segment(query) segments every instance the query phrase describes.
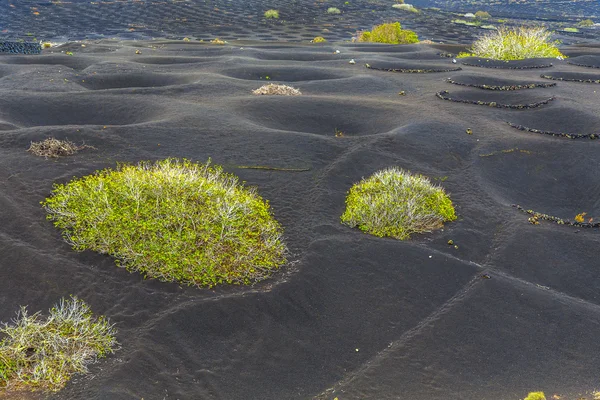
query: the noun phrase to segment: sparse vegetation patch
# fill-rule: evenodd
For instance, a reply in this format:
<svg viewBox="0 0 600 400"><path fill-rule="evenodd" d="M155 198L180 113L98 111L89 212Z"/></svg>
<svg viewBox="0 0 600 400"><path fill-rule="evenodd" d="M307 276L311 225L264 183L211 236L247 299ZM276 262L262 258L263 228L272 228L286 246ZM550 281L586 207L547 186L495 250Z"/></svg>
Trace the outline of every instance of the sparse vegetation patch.
<svg viewBox="0 0 600 400"><path fill-rule="evenodd" d="M79 299L73 297L67 300L63 299L50 310L48 317L44 318L39 312L29 315L26 308L22 307L14 321L0 328L0 389L13 390L40 389L54 391L62 389L74 373L88 373L87 366L96 360L113 352L117 345L114 326L103 317L94 317L88 305Z"/></svg>
<svg viewBox="0 0 600 400"><path fill-rule="evenodd" d="M402 29L399 21L394 23L389 23L378 25L373 27L372 31L367 31L361 32L358 38L358 42L369 42L393 44L407 44L416 43L419 41L416 33L409 30Z"/></svg>
<svg viewBox="0 0 600 400"><path fill-rule="evenodd" d="M292 87L286 85L276 84L268 84L254 90L253 93L255 95L278 95L291 96L302 95L301 91Z"/></svg>
<svg viewBox="0 0 600 400"><path fill-rule="evenodd" d="M338 8L334 7L330 7L327 9L327 13L330 14L340 14L341 12Z"/></svg>
<svg viewBox="0 0 600 400"><path fill-rule="evenodd" d="M321 36L318 36L311 40L312 43L323 43L328 41L325 38Z"/></svg>
<svg viewBox="0 0 600 400"><path fill-rule="evenodd" d="M396 4L392 5L393 8L398 9L404 11L415 13L419 13L419 10L413 6L414 5L403 3L399 3L401 4Z"/></svg>
<svg viewBox="0 0 600 400"><path fill-rule="evenodd" d="M443 189L432 184L428 178L420 175L413 175L396 167L392 167L378 172L354 185L348 193L346 200L346 209L341 218L341 222L351 227L357 227L364 232L380 237L387 236L402 240L408 239L412 233L428 232L442 227L444 222L456 220L455 211L451 201Z"/></svg>
<svg viewBox="0 0 600 400"><path fill-rule="evenodd" d="M235 176L225 173L221 167L209 164L197 164L187 160L167 159L155 162L142 162L136 165L119 165L116 170L108 169L72 181L66 184L56 184L51 196L42 203L54 225L63 231L63 237L77 251L91 250L114 256L118 265L133 271L140 271L145 277L168 281L175 281L190 285L211 287L221 283L250 284L264 279L286 262L287 249L282 239L282 228L272 215L268 202L263 200L253 189L244 187Z"/></svg>
<svg viewBox="0 0 600 400"><path fill-rule="evenodd" d="M277 19L279 18L279 14L278 10L271 9L266 11L265 10L264 16L265 18L270 19Z"/></svg>
<svg viewBox="0 0 600 400"><path fill-rule="evenodd" d="M550 42L551 33L543 27L525 27L511 28L501 27L494 31L487 33L474 42L469 52L459 54L458 57L481 57L499 60L519 60L531 58L562 58L566 57L557 48L558 42Z"/></svg>

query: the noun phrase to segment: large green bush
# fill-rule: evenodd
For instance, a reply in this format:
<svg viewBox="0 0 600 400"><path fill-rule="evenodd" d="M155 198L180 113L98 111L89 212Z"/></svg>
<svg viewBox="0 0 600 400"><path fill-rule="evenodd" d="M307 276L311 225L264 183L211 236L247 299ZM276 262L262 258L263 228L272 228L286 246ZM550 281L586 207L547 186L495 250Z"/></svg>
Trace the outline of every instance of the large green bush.
<svg viewBox="0 0 600 400"><path fill-rule="evenodd" d="M549 58L564 57L557 47L558 42L550 42L551 33L543 27L524 27L512 28L500 27L495 31L487 33L474 42L470 50L466 53L459 54L459 57L468 57L473 56L501 60L516 60L532 58Z"/></svg>
<svg viewBox="0 0 600 400"><path fill-rule="evenodd" d="M222 283L247 284L262 280L286 261L286 247L282 240L282 228L272 216L268 202L263 200L255 191L240 184L235 176L223 172L221 167L195 163L185 160L167 159L156 163L142 162L137 165L121 165L115 170L108 169L64 184L55 185L52 195L42 203L56 227L62 229L64 238L78 251L91 250L112 255L117 259L117 264L142 273L145 277L199 286L212 286Z"/></svg>
<svg viewBox="0 0 600 400"><path fill-rule="evenodd" d="M387 23L375 26L371 31L365 31L360 34L358 38L358 42L369 42L393 44L407 44L416 43L419 41L416 33L412 31L402 29L399 21L394 23Z"/></svg>
<svg viewBox="0 0 600 400"><path fill-rule="evenodd" d="M70 299L64 300L51 309L48 318L42 318L39 312L32 315L28 314L26 308L22 307L17 317L12 324L6 324L0 329L0 333L3 337L0 343L0 387L10 390L33 389L41 389L55 391L61 389L75 373L87 373L87 365L111 353L117 345L115 338L115 328L103 317L95 318L88 306L82 301L74 297Z"/></svg>
<svg viewBox="0 0 600 400"><path fill-rule="evenodd" d="M346 209L341 218L341 222L351 227L357 227L363 231L379 237L389 236L402 240L408 239L412 233L428 232L443 226L443 222L455 220L456 216L451 200L442 188L432 185L428 179L420 175L414 175L394 167L377 172L370 177L362 180L351 188L346 199Z"/></svg>

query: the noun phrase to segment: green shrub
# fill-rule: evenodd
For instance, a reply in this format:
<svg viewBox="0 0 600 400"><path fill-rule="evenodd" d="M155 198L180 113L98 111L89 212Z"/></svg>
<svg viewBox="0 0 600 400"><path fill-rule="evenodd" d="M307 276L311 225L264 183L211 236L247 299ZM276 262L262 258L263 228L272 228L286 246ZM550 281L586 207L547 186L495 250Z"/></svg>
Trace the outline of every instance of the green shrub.
<svg viewBox="0 0 600 400"><path fill-rule="evenodd" d="M271 9L266 11L265 10L264 16L265 18L272 19L277 19L279 18L279 14L278 10Z"/></svg>
<svg viewBox="0 0 600 400"><path fill-rule="evenodd" d="M476 18L480 20L485 20L491 18L491 16L488 12L482 11L478 11L474 14L475 18Z"/></svg>
<svg viewBox="0 0 600 400"><path fill-rule="evenodd" d="M221 167L194 163L187 160L167 159L153 163L143 161L137 165L119 165L116 170L107 169L65 184L55 184L52 195L42 203L54 225L63 230L63 236L76 251L91 250L111 255L117 259L117 265L141 272L146 277L198 286L213 286L220 283L249 284L266 278L274 270L286 262L286 247L282 240L282 229L278 222L273 219L268 202L264 201L255 191L240 184L235 176L223 172Z"/></svg>
<svg viewBox="0 0 600 400"><path fill-rule="evenodd" d="M558 42L550 42L551 32L547 31L544 27L527 27L511 28L501 27L495 31L487 33L474 42L469 52L459 54L458 57L466 57L473 56L501 60L517 60L531 58L548 58L565 57L557 47Z"/></svg>
<svg viewBox="0 0 600 400"><path fill-rule="evenodd" d="M419 13L419 10L412 5L410 4L406 4L402 3L400 4L396 4L392 5L393 8L398 9L404 11L415 13Z"/></svg>
<svg viewBox="0 0 600 400"><path fill-rule="evenodd" d="M590 19L584 19L586 20L581 20L578 24L578 26L583 27L590 27L595 25L594 21Z"/></svg>
<svg viewBox="0 0 600 400"><path fill-rule="evenodd" d="M567 27L563 29L563 31L568 32L575 33L579 32L579 29L578 29L574 27Z"/></svg>
<svg viewBox="0 0 600 400"><path fill-rule="evenodd" d="M341 12L338 8L334 7L331 7L327 9L327 13L330 14L340 14Z"/></svg>
<svg viewBox="0 0 600 400"><path fill-rule="evenodd" d="M469 26L479 26L481 25L481 21L477 20L469 20L469 21L462 19L456 19L451 21L453 22L451 23L457 24Z"/></svg>
<svg viewBox="0 0 600 400"><path fill-rule="evenodd" d="M47 318L42 318L39 312L29 316L25 307L21 308L16 320L10 325L6 324L0 330L3 338L0 342L0 388L5 388L10 390L37 389L56 391L62 388L75 373L86 373L88 365L97 359L112 353L117 345L114 327L103 317L95 318L87 304L73 297L66 300L62 299L56 306L51 309Z"/></svg>
<svg viewBox="0 0 600 400"><path fill-rule="evenodd" d="M374 26L371 32L365 31L360 34L358 40L360 42L370 42L394 44L404 44L417 43L419 40L415 32L408 30L401 29L401 26L399 22L389 23Z"/></svg>
<svg viewBox="0 0 600 400"><path fill-rule="evenodd" d="M324 43L328 41L324 38L324 37L318 36L311 40L312 43Z"/></svg>
<svg viewBox="0 0 600 400"><path fill-rule="evenodd" d="M455 211L450 199L442 188L432 185L428 178L418 175L414 175L394 167L377 172L369 178L363 179L349 190L346 200L346 208L341 217L342 223L379 237L387 236L402 240L408 239L412 233L428 232L442 227L444 221L452 221L456 219Z"/></svg>
<svg viewBox="0 0 600 400"><path fill-rule="evenodd" d="M542 393L541 391L539 392L530 392L526 398L523 400L546 400L546 398L543 391Z"/></svg>

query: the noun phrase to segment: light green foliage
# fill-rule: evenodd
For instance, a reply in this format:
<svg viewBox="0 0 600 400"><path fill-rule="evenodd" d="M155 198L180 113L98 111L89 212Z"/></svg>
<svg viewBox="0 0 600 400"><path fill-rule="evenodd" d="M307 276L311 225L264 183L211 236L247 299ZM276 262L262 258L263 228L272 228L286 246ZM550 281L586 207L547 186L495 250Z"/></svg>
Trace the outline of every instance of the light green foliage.
<svg viewBox="0 0 600 400"><path fill-rule="evenodd" d="M578 26L583 27L590 27L595 25L594 21L590 19L584 19L586 20L581 20L578 24Z"/></svg>
<svg viewBox="0 0 600 400"><path fill-rule="evenodd" d="M354 185L349 191L346 200L346 209L341 218L341 222L351 227L356 227L365 232L380 237L387 236L402 240L408 239L412 233L428 232L442 227L444 221L452 221L456 219L455 211L450 199L442 188L433 185L426 177L419 175L413 175L396 167L392 167L378 172Z"/></svg>
<svg viewBox="0 0 600 400"><path fill-rule="evenodd" d="M272 19L277 19L279 18L279 14L278 10L271 9L266 11L265 10L264 16L265 18Z"/></svg>
<svg viewBox="0 0 600 400"><path fill-rule="evenodd" d="M574 27L566 27L568 28L564 28L563 31L568 32L576 33L580 30Z"/></svg>
<svg viewBox="0 0 600 400"><path fill-rule="evenodd" d="M558 42L550 42L551 33L543 27L526 27L512 28L500 27L495 31L487 33L474 42L469 52L459 54L458 57L466 57L473 56L501 60L516 60L532 58L548 58L565 57L557 47Z"/></svg>
<svg viewBox="0 0 600 400"><path fill-rule="evenodd" d="M462 19L456 19L451 21L453 22L451 23L469 26L479 26L481 25L481 21L477 20L467 20L469 21Z"/></svg>
<svg viewBox="0 0 600 400"><path fill-rule="evenodd" d="M125 266L129 270L140 271L145 277L199 286L212 286L223 283L248 284L264 279L274 270L286 262L286 247L282 240L282 228L271 214L269 204L252 189L244 187L235 176L223 172L221 167L194 163L187 160L167 159L153 163L143 161L137 165L119 165L116 170L107 169L64 184L55 185L52 195L42 203L54 225L63 230L63 235L76 251L91 250L112 255L117 259L117 265Z"/></svg>
<svg viewBox="0 0 600 400"><path fill-rule="evenodd" d="M526 398L523 400L546 400L546 398L543 391L542 393L541 391L539 392L530 392Z"/></svg>
<svg viewBox="0 0 600 400"><path fill-rule="evenodd" d="M412 5L410 4L399 3L401 4L396 4L392 5L393 8L398 9L404 11L415 13L419 13L420 11Z"/></svg>
<svg viewBox="0 0 600 400"><path fill-rule="evenodd" d="M114 327L103 317L95 318L87 305L79 299L73 297L66 300L62 299L50 312L48 318L42 318L39 312L30 316L23 306L12 324L5 324L0 330L3 338L0 342L0 387L10 390L29 389L41 389L55 391L62 389L74 373L86 373L88 365L97 359L112 353L117 345Z"/></svg>
<svg viewBox="0 0 600 400"><path fill-rule="evenodd" d="M327 13L330 14L340 14L341 12L338 8L334 7L330 7L327 9Z"/></svg>
<svg viewBox="0 0 600 400"><path fill-rule="evenodd" d="M312 43L323 43L328 41L323 37L319 36L318 36L316 37L312 40Z"/></svg>
<svg viewBox="0 0 600 400"><path fill-rule="evenodd" d="M401 26L399 22L389 23L374 26L371 32L365 31L360 34L358 40L360 42L371 42L393 44L405 44L416 43L419 41L415 32L408 30L401 29Z"/></svg>
<svg viewBox="0 0 600 400"><path fill-rule="evenodd" d="M476 16L474 17L480 20L485 20L491 18L491 16L488 12L482 11L477 11L474 15Z"/></svg>

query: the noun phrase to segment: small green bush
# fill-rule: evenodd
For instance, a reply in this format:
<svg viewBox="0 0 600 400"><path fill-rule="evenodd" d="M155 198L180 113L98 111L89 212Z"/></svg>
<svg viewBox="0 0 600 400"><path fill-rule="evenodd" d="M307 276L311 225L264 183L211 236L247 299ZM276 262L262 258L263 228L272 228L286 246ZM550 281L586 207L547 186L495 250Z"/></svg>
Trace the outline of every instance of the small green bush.
<svg viewBox="0 0 600 400"><path fill-rule="evenodd" d="M476 18L480 20L485 20L491 18L491 16L488 12L482 11L478 11L474 14L475 18Z"/></svg>
<svg viewBox="0 0 600 400"><path fill-rule="evenodd" d="M594 21L590 19L584 19L586 20L581 20L578 24L578 26L583 27L590 27L595 25Z"/></svg>
<svg viewBox="0 0 600 400"><path fill-rule="evenodd" d="M396 4L392 5L393 8L398 9L404 11L415 13L419 13L419 10L412 5L410 4L400 3L402 4Z"/></svg>
<svg viewBox="0 0 600 400"><path fill-rule="evenodd" d="M54 391L61 389L75 373L86 373L88 365L97 359L112 353L117 345L114 327L103 317L95 318L87 305L75 297L66 300L62 299L56 306L51 309L47 318L42 318L39 312L29 316L25 307L21 307L17 317L11 325L5 324L0 330L3 338L0 342L0 387L10 390L39 389Z"/></svg>
<svg viewBox="0 0 600 400"><path fill-rule="evenodd" d="M328 41L324 38L324 37L318 36L311 40L312 43L324 43Z"/></svg>
<svg viewBox="0 0 600 400"><path fill-rule="evenodd" d="M248 284L264 279L274 270L286 262L286 247L282 240L282 228L272 216L269 205L255 191L240 184L235 176L223 172L221 167L194 163L187 160L168 159L152 163L143 161L137 165L119 165L116 170L107 169L64 184L55 185L52 195L42 203L54 225L63 230L63 236L76 251L91 250L115 256L118 265L143 273L145 277L199 286L212 286L223 283Z"/></svg>
<svg viewBox="0 0 600 400"><path fill-rule="evenodd" d="M365 31L360 34L358 38L358 42L371 42L393 44L404 44L417 43L419 40L415 32L408 30L401 29L401 26L399 22L389 23L374 26L371 32Z"/></svg>
<svg viewBox="0 0 600 400"><path fill-rule="evenodd" d="M354 185L349 191L346 200L346 208L341 217L342 223L379 237L389 236L401 240L408 239L412 233L428 232L443 226L443 222L456 220L455 210L450 199L442 188L432 185L428 178L418 175L413 175L400 169L393 167L378 172Z"/></svg>
<svg viewBox="0 0 600 400"><path fill-rule="evenodd" d="M579 32L579 29L574 27L567 27L563 29L563 31L568 32L575 33Z"/></svg>
<svg viewBox="0 0 600 400"><path fill-rule="evenodd" d="M474 42L469 52L459 54L458 57L468 57L473 56L501 60L518 60L532 58L564 58L565 56L561 53L557 47L558 42L550 42L551 33L543 27L527 27L511 28L501 27L494 31L487 33Z"/></svg>
<svg viewBox="0 0 600 400"><path fill-rule="evenodd" d="M265 18L270 19L277 19L279 18L279 14L278 10L271 9L266 11L265 10L264 16Z"/></svg>
<svg viewBox="0 0 600 400"><path fill-rule="evenodd" d="M340 14L341 12L338 8L334 7L331 7L327 9L327 13L330 14Z"/></svg>
<svg viewBox="0 0 600 400"><path fill-rule="evenodd" d="M526 398L523 400L546 400L546 398L544 392L540 392L530 392Z"/></svg>

